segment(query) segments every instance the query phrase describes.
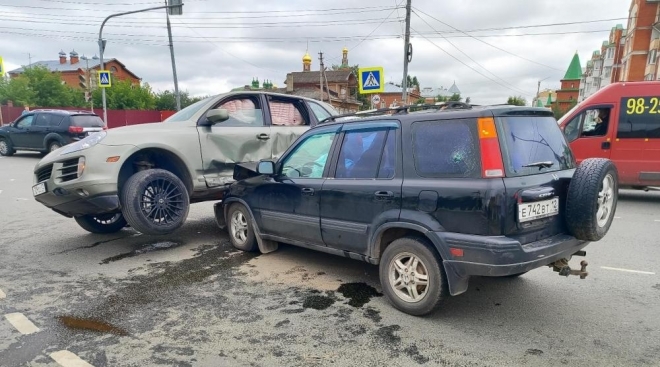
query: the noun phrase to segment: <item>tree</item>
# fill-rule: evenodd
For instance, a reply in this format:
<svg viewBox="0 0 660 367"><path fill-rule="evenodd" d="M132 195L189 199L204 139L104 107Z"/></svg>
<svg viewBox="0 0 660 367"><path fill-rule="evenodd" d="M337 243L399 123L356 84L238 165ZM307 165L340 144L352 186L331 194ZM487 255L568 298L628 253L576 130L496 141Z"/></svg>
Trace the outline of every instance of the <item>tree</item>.
<svg viewBox="0 0 660 367"><path fill-rule="evenodd" d="M165 110L169 110L171 111L176 110L176 100L174 92L169 90L166 90L155 94L155 108L162 111ZM182 109L192 104L197 102L206 97L191 97L187 91L181 91L180 94L181 107Z"/></svg>
<svg viewBox="0 0 660 367"><path fill-rule="evenodd" d="M107 108L125 110L130 109L143 110L154 109L156 99L149 85L145 83L144 85L136 84L134 86L130 80L116 80L113 76L112 81L112 86L106 89L106 100ZM102 101L102 93L100 87L93 92L94 105L101 105Z"/></svg>
<svg viewBox="0 0 660 367"><path fill-rule="evenodd" d="M510 96L507 101L508 106L509 105L520 106L526 106L527 104L527 102L525 98L521 96Z"/></svg>
<svg viewBox="0 0 660 367"><path fill-rule="evenodd" d="M445 102L449 101L449 97L440 95L439 94L436 98L436 102Z"/></svg>
<svg viewBox="0 0 660 367"><path fill-rule="evenodd" d="M16 78L12 78L8 80L4 78L0 79L0 104L7 104L8 101L12 101L15 106L23 107L24 106L34 106L36 95L29 85L29 79L22 77L18 77Z"/></svg>
<svg viewBox="0 0 660 367"><path fill-rule="evenodd" d="M425 98L421 98L421 97L414 103L417 104L426 104L426 100Z"/></svg>
<svg viewBox="0 0 660 367"><path fill-rule="evenodd" d="M454 101L458 102L462 101L462 97L460 96L461 95L456 93L449 97L448 101Z"/></svg>

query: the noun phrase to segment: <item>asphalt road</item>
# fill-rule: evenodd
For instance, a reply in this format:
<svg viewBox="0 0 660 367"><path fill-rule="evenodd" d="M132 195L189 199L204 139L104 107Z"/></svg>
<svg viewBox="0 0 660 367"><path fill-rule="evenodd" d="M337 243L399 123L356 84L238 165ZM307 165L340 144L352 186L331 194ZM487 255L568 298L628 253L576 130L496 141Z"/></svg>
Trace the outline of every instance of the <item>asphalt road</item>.
<svg viewBox="0 0 660 367"><path fill-rule="evenodd" d="M605 239L586 248L590 275L584 280L560 277L548 268L537 269L517 279L472 278L468 293L449 299L441 310L426 318L411 317L394 310L380 294L376 266L284 245L277 252L261 256L236 252L214 222L211 203L193 204L188 222L180 231L164 238L145 236L128 229L112 235L93 235L34 201L31 194L32 170L38 155L21 154L0 160L0 366L60 366L86 366L85 362L95 366L412 366L416 364L434 366L660 366L660 193L622 191L614 225Z"/></svg>

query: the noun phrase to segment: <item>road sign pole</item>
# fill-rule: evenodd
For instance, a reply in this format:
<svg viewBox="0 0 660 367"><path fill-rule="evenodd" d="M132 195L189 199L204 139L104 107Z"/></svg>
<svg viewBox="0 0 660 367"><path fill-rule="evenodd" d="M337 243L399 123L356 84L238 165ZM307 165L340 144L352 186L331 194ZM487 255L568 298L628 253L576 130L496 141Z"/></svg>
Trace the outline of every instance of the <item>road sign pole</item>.
<svg viewBox="0 0 660 367"><path fill-rule="evenodd" d="M104 65L103 52L105 47L102 35L103 28L109 19L120 16L144 12L153 10L168 9L176 9L180 10L184 4L182 2L181 4L160 6L125 12L112 14L106 17L103 21L100 27L98 41L100 57L100 70L104 70ZM102 89L103 119L107 127L107 111L106 96L105 89Z"/></svg>
<svg viewBox="0 0 660 367"><path fill-rule="evenodd" d="M409 56L408 58L410 39L410 32L411 10L411 0L407 0L406 9L406 26L405 31L404 54L404 66L402 86L402 103L405 105L409 104L407 102L408 74L408 70Z"/></svg>
<svg viewBox="0 0 660 367"><path fill-rule="evenodd" d="M174 88L176 103L176 110L179 111L181 110L181 100L178 85L178 81L174 53L171 27L169 15L169 8L166 12L166 19L168 35L170 52L174 84ZM165 0L166 5L168 0Z"/></svg>

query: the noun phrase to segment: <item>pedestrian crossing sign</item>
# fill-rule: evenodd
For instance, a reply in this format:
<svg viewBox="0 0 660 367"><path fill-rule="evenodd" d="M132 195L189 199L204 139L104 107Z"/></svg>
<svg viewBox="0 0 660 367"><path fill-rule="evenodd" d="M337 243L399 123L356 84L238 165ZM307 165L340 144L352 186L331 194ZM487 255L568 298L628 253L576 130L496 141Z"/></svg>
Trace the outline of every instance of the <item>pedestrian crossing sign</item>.
<svg viewBox="0 0 660 367"><path fill-rule="evenodd" d="M383 67L369 67L365 68L358 68L359 79L359 83L358 85L360 94L376 93L380 93L384 91L384 76Z"/></svg>
<svg viewBox="0 0 660 367"><path fill-rule="evenodd" d="M98 73L98 83L99 87L108 88L106 87L111 87L111 82L110 71L106 70L99 70Z"/></svg>

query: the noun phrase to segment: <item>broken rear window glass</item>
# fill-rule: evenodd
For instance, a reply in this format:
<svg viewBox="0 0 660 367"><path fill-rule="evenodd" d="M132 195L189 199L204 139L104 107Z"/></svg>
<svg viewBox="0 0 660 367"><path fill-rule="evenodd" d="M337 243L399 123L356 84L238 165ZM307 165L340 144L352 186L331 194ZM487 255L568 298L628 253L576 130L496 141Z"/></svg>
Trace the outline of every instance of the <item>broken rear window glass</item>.
<svg viewBox="0 0 660 367"><path fill-rule="evenodd" d="M458 120L430 121L415 123L413 127L413 139L415 167L419 175L423 177L454 177L459 178L478 177L480 170L480 160L477 144L478 140L476 134L476 122L472 119Z"/></svg>

